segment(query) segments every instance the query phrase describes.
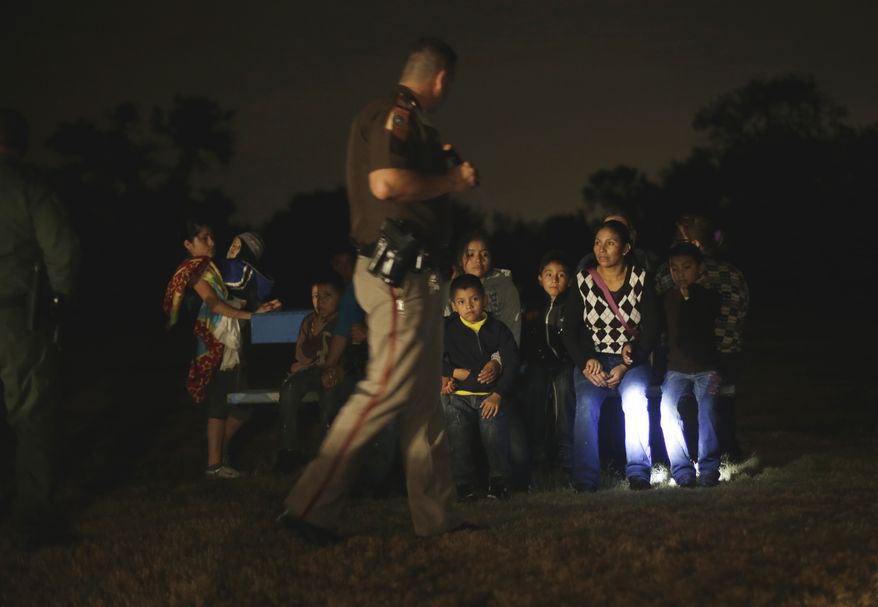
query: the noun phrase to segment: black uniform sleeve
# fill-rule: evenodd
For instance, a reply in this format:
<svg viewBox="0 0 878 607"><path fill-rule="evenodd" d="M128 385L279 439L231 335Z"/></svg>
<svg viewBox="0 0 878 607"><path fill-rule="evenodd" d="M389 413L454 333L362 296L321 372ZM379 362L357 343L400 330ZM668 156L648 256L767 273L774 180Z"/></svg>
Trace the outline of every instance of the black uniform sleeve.
<svg viewBox="0 0 878 607"><path fill-rule="evenodd" d="M574 365L579 371L583 370L588 359L595 357L595 351L590 331L585 325L583 320L584 308L582 297L575 284L570 287L573 291L565 300L562 322L562 336L565 347Z"/></svg>
<svg viewBox="0 0 878 607"><path fill-rule="evenodd" d="M31 183L28 197L37 241L42 252L50 284L53 292L68 295L73 291L79 264L79 242L69 222L65 209L51 191L39 184Z"/></svg>
<svg viewBox="0 0 878 607"><path fill-rule="evenodd" d="M413 115L395 106L391 109L373 114L366 125L366 137L368 144L368 168L370 172L375 170L388 168L397 169L412 169L414 165L412 140L416 135L414 126L411 122ZM398 128L392 128L395 120ZM400 128L399 121L403 123Z"/></svg>

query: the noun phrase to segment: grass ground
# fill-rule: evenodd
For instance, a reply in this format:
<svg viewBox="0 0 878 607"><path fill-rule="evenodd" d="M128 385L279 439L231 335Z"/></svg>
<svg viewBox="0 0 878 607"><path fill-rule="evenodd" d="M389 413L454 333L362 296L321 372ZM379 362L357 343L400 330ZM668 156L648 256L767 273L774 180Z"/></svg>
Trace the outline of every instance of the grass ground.
<svg viewBox="0 0 878 607"><path fill-rule="evenodd" d="M597 494L579 495L541 478L540 490L500 503L482 501L461 506L461 511L487 528L424 540L412 534L404 497L353 500L341 525L346 541L319 549L283 533L272 523L293 480L269 473L271 431L258 424L243 439L242 455L253 475L230 482L201 481L203 419L197 410L167 403L168 384L144 371L146 364L79 394L79 417L73 420L71 448L83 454L71 462L62 498L72 511L79 542L23 555L0 543L0 605L742 605L878 606L878 442L875 438L878 397L874 384L860 380L867 361L829 368L816 338L780 339L767 321L752 332L747 373L740 386L739 435L750 457L742 466L724 468L728 480L715 489L683 490L661 482L654 492L630 492L612 478Z"/></svg>

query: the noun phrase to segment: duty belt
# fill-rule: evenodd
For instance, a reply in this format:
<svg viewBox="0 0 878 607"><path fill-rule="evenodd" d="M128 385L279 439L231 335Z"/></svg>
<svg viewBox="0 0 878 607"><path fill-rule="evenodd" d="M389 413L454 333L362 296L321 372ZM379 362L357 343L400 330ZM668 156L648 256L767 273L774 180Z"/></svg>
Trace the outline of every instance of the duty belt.
<svg viewBox="0 0 878 607"><path fill-rule="evenodd" d="M358 247L358 254L364 256L371 258L374 254L377 243L372 243L364 245Z"/></svg>
<svg viewBox="0 0 878 607"><path fill-rule="evenodd" d="M422 263L423 263L422 269L427 269L438 270L439 267L434 256L428 252L423 255ZM359 246L357 249L358 254L372 259L375 253L377 243L370 243L370 244Z"/></svg>

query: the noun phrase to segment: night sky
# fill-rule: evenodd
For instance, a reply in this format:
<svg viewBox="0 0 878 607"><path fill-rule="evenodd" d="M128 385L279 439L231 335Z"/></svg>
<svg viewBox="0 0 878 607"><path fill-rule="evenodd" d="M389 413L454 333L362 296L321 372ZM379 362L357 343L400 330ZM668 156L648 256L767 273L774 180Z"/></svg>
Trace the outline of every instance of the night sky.
<svg viewBox="0 0 878 607"><path fill-rule="evenodd" d="M555 5L535 2L408 2L385 0L366 2L100 2L29 2L3 9L0 106L21 108L32 124L35 160L53 161L41 143L62 120L99 119L106 110L123 101L168 107L175 94L209 96L236 113L237 152L229 169L204 176L204 185L220 183L239 205L239 220L258 224L286 205L293 193L342 185L348 124L360 105L388 91L397 79L408 43L424 34L444 37L460 54L460 68L449 103L434 119L444 137L480 168L483 186L461 198L490 212L495 209L529 219L573 211L581 204L581 189L590 173L625 162L653 176L672 159L682 159L697 140L690 124L695 111L718 95L758 77L766 78L794 71L812 74L823 91L849 110L853 124L878 123L878 79L876 75L878 5L867 2L719 2L572 2Z"/></svg>

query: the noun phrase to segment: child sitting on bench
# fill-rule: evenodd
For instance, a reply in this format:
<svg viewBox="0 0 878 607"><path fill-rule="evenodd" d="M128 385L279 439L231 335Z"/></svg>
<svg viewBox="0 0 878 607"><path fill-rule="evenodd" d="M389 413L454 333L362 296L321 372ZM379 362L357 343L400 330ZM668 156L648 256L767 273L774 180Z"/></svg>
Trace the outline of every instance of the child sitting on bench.
<svg viewBox="0 0 878 607"><path fill-rule="evenodd" d="M344 287L339 276L334 274L314 280L311 284L311 292L313 311L302 321L296 345L295 358L290 368L290 372L282 385L279 406L281 422L281 443L276 466L279 472L290 472L306 461L299 428L299 418L305 396L313 392L320 393L321 431L325 431L329 414L328 407L330 400L321 380L335 324L337 320L340 299Z"/></svg>

